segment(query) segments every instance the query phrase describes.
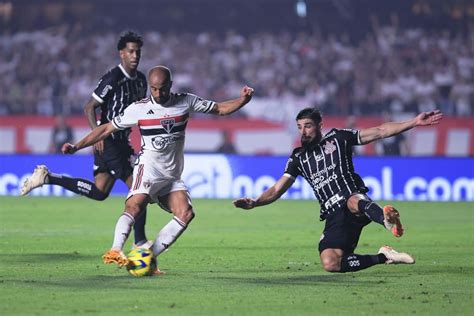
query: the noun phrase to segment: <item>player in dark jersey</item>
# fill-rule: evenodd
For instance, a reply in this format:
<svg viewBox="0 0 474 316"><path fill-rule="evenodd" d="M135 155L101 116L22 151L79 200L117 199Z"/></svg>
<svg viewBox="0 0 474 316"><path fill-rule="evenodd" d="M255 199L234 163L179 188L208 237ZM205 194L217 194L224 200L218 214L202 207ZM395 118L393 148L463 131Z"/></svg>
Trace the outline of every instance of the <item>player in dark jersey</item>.
<svg viewBox="0 0 474 316"><path fill-rule="evenodd" d="M116 180L122 180L130 189L132 182L133 169L131 159L134 153L129 141L130 128L116 132L94 146L94 184L86 179L74 178L51 173L45 165L39 165L24 183L21 190L21 195L26 195L32 190L45 184L58 185L73 192L95 200L101 201L107 198ZM145 75L137 69L139 64L143 42L141 36L129 30L120 37L117 46L121 63L107 72L100 80L84 110L91 129L109 122L116 116L123 112L128 105L145 97L147 90L147 83ZM144 230L146 215L136 221L134 226L135 236L135 242L138 246L147 242ZM100 120L96 118L96 109L100 109Z"/></svg>
<svg viewBox="0 0 474 316"><path fill-rule="evenodd" d="M289 158L283 175L273 186L260 195L257 199L241 198L233 202L236 207L248 209L269 204L277 200L291 187L297 176L302 176L310 184L321 207L320 218L326 221L324 230L319 243L320 259L325 270L329 272L345 272L362 270L376 264L387 263L414 263L414 259L406 253L399 253L388 246L381 247L377 255L360 255L354 253L363 227L373 221L385 226L397 237L402 236L403 231L398 212L393 206L388 205L382 208L371 200L366 194L368 190L360 176L355 172L352 160L352 146L367 144L374 141L396 135L418 126L434 125L439 123L443 116L440 111L424 112L409 120L402 122L388 122L376 127L358 130L346 129L333 129L323 136L322 132L322 117L320 112L313 108L307 108L300 111L296 118L298 130L301 135L302 146L295 149Z"/></svg>

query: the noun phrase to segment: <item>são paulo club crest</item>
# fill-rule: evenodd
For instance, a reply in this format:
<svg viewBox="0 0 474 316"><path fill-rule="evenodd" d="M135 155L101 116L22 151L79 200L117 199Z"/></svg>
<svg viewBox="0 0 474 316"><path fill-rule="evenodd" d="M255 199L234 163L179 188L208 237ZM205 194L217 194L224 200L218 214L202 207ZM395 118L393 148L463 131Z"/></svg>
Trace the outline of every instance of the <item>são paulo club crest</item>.
<svg viewBox="0 0 474 316"><path fill-rule="evenodd" d="M160 122L161 126L168 132L166 133L170 133L175 123L175 119L173 118L170 118L166 119L162 119Z"/></svg>
<svg viewBox="0 0 474 316"><path fill-rule="evenodd" d="M334 144L334 141L326 141L326 143L327 144L323 145L324 149L324 153L328 155L332 154L337 148L336 147Z"/></svg>

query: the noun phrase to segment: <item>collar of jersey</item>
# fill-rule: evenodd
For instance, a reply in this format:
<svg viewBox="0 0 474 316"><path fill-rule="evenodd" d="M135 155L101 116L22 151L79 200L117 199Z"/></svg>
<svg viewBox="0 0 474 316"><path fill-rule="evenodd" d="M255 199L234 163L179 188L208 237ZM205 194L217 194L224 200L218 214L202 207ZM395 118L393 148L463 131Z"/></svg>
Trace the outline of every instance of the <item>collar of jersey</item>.
<svg viewBox="0 0 474 316"><path fill-rule="evenodd" d="M166 107L166 105L170 100L172 97L172 95L171 95L169 100L163 104L157 102L151 94L150 95L150 99L153 104L157 104L162 106L165 107Z"/></svg>
<svg viewBox="0 0 474 316"><path fill-rule="evenodd" d="M118 66L123 73L128 79L135 80L137 77L137 75L133 76L135 77L130 76L127 72L120 63Z"/></svg>

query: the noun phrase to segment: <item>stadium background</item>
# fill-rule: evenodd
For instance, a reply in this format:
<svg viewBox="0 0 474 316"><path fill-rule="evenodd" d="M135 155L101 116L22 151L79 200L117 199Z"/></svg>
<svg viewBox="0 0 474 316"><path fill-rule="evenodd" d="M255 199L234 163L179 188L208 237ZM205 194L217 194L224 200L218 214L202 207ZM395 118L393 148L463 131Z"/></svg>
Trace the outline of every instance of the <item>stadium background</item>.
<svg viewBox="0 0 474 316"><path fill-rule="evenodd" d="M420 111L441 108L447 117L439 127L418 129L408 133L409 153L402 157L383 157L378 146L364 146L358 154L357 168L371 184L373 198L447 201L474 200L474 3L470 1L432 1L416 0L403 2L363 0L357 2L341 0L302 1L290 0L220 1L216 0L138 1L1 1L0 6L1 37L0 42L0 195L17 195L19 185L37 163L48 163L52 170L88 178L92 178L90 151L84 151L82 157L64 157L50 152L50 139L56 115L64 115L77 140L90 130L81 110L102 73L119 62L115 46L119 34L126 29L134 29L143 34L145 42L140 68L143 72L157 64L165 64L173 70L175 91L187 91L219 101L233 97L244 82L257 89L253 102L231 118L218 118L196 115L189 124L186 144L187 162L185 176L194 197L236 197L242 194L257 195L281 174L287 155L299 141L294 126L294 116L301 108L312 105L320 107L325 113L327 127L366 127L381 123L386 112L394 119L404 119ZM235 156L217 152L226 131L236 148ZM302 183L288 198L312 198L310 193ZM35 195L68 195L56 187L36 190ZM123 195L126 188L118 186L113 193ZM139 140L135 131L132 135L134 145L138 148ZM204 159L209 162L204 172L201 163Z"/></svg>

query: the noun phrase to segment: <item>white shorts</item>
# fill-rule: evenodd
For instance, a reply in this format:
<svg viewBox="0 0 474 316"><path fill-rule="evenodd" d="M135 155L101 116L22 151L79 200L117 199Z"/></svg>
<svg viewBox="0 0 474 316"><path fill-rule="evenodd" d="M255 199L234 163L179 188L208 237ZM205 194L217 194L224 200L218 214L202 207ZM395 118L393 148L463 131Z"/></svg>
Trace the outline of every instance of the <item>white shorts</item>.
<svg viewBox="0 0 474 316"><path fill-rule="evenodd" d="M140 194L140 193L149 195L152 201L159 204L158 198L174 191L187 191L187 188L184 182L180 179L175 179L163 176L157 168L155 168L149 164L139 164L134 167L133 176L133 182L127 197L127 199L136 194Z"/></svg>

